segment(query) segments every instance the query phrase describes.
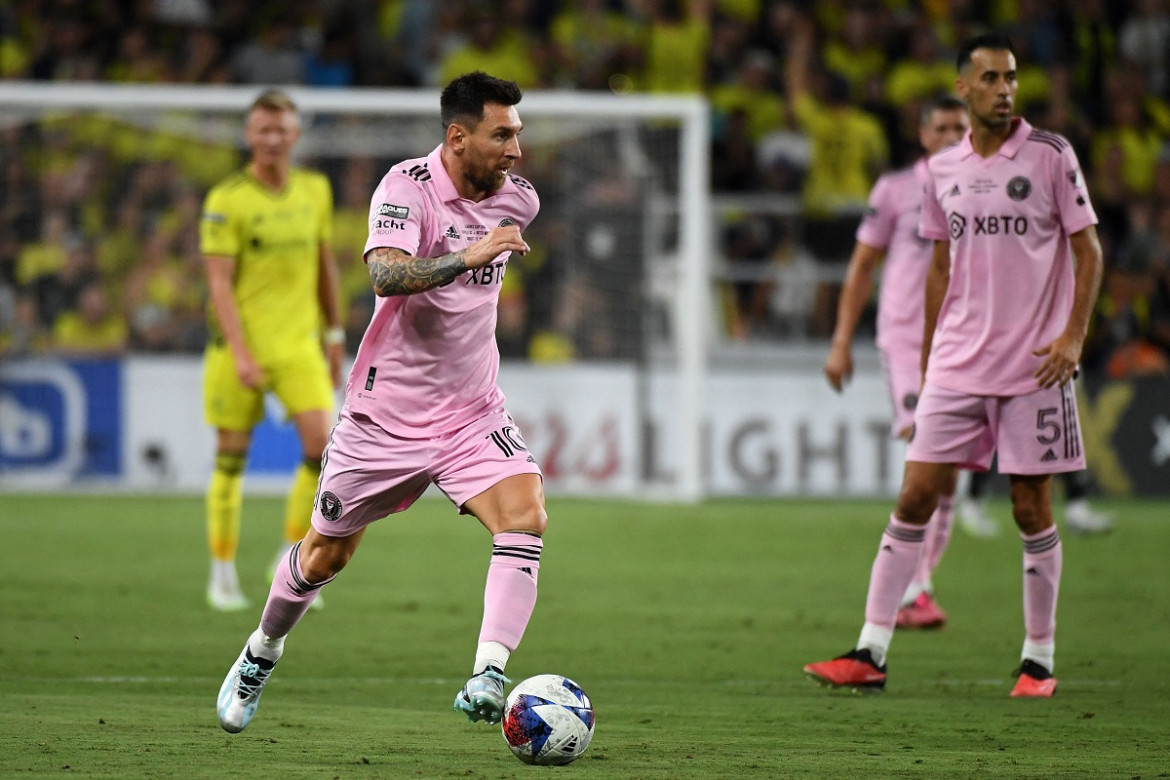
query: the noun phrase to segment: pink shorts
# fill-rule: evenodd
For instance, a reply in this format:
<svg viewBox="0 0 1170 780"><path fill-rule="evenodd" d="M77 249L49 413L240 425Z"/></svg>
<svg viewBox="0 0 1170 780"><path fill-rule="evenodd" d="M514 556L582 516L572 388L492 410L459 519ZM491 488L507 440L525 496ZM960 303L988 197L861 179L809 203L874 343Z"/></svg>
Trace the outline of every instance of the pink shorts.
<svg viewBox="0 0 1170 780"><path fill-rule="evenodd" d="M905 456L908 461L954 464L962 468L987 471L998 449L998 471L1005 474L1030 475L1076 471L1086 468L1074 389L1071 383L1038 390L1027 395L1006 397L974 396L937 387L927 383L918 402L915 430Z"/></svg>
<svg viewBox="0 0 1170 780"><path fill-rule="evenodd" d="M508 477L521 474L542 474L534 458L527 450L517 426L505 410L487 415L455 432L430 439L407 439L392 435L364 415L343 411L329 438L312 515L312 526L323 535L333 537L349 536L377 520L410 507L433 482L460 508L469 500Z"/></svg>
<svg viewBox="0 0 1170 780"><path fill-rule="evenodd" d="M918 403L921 386L921 371L919 361L895 361L884 351L880 353L882 367L893 408L894 418L891 424L891 437L900 438L903 432L910 430L914 423L915 410Z"/></svg>

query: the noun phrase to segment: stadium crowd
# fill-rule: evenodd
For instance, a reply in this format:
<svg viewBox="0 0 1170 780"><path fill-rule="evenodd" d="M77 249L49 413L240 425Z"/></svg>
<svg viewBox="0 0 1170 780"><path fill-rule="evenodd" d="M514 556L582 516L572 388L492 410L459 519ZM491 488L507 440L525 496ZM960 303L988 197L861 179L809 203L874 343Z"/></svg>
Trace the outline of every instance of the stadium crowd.
<svg viewBox="0 0 1170 780"><path fill-rule="evenodd" d="M1114 376L1170 372L1170 5L1169 0L951 0L589 0L552 2L532 0L281 0L12 0L0 6L0 77L36 81L408 87L437 87L459 73L479 69L517 82L522 88L704 94L712 102L712 187L716 192L797 195L802 205L802 240L819 262L845 261L856 218L878 173L917 157L916 129L922 101L953 88L955 43L982 28L1010 33L1021 59L1017 113L1069 139L1083 164L1099 216L1107 271L1085 359L1086 369ZM157 142L147 145L100 116L64 125L60 120L4 123L0 162L0 354L198 351L205 338L205 288L198 248L199 205L209 184L241 162L236 148ZM791 231L768 215L747 214L723 222L722 251L731 259L783 262L793 242ZM766 285L747 286L729 303L729 334L741 337L769 315ZM359 215L372 183L368 176L347 185L345 168L332 172L340 210L352 189ZM803 43L798 33L810 18L816 35ZM362 303L351 327L359 337L366 310ZM353 230L337 229L337 240L354 242Z"/></svg>

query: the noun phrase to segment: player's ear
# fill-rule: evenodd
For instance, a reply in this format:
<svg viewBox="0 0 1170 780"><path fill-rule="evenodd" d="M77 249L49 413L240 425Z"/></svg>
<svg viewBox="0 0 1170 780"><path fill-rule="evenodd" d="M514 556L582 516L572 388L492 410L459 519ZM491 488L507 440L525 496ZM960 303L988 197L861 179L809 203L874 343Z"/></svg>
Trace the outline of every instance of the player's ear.
<svg viewBox="0 0 1170 780"><path fill-rule="evenodd" d="M465 128L457 123L453 122L447 127L446 138L448 147L457 152L461 152L466 144L467 133Z"/></svg>

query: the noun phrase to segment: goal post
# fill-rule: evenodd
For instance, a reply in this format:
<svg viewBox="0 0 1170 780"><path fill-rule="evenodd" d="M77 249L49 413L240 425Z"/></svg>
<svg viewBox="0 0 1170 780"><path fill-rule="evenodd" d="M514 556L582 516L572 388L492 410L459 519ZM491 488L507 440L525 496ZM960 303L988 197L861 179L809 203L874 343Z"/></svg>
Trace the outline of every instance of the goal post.
<svg viewBox="0 0 1170 780"><path fill-rule="evenodd" d="M631 496L693 503L706 494L702 449L708 350L714 322L709 272L714 249L708 104L699 96L620 95L529 90L518 107L524 126L520 174L532 181L543 201L534 232L542 245L543 266L517 270L533 286L515 342L501 352L505 363L569 362L625 366L633 373L638 458L667 459L671 467L652 472L638 464ZM242 114L263 86L142 85L0 82L0 132L38 160L29 167L52 166L53 148L37 148L46 127L76 155L92 150L95 166L109 179L82 216L97 234L115 223L113 190L130 185L130 173L142 160L163 161L181 176L197 182L199 193L242 159ZM297 157L330 173L338 208L346 207L343 178L363 160L377 176L363 180L365 203L390 163L425 155L441 141L437 90L365 89L334 90L287 86L304 120ZM668 454L645 455L654 446L667 446Z"/></svg>

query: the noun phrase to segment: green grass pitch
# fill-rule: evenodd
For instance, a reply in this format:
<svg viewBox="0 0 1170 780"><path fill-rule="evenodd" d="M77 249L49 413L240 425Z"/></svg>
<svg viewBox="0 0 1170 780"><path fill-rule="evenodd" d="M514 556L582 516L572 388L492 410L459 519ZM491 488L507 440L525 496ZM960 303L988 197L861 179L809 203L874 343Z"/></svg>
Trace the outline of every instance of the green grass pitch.
<svg viewBox="0 0 1170 780"><path fill-rule="evenodd" d="M221 679L258 618L283 510L278 499L247 499L240 562L243 585L256 604L245 613L215 614L203 602L206 562L201 498L8 494L0 518L0 777L199 778L527 778L547 775L597 778L1170 778L1170 701L1166 658L1170 644L1170 506L1163 502L1101 502L1118 517L1116 532L1101 538L1065 536L1056 669L1061 687L1052 701L1014 700L1008 697L1022 639L1020 545L1002 501L992 506L1005 531L995 541L974 540L957 531L936 580L937 595L952 621L934 633L898 633L891 650L887 692L859 697L818 688L802 676L802 665L849 649L860 627L869 569L890 501L714 501L686 508L620 502L553 499L540 578L540 599L524 643L507 669L513 680L548 671L574 677L594 699L599 726L587 755L567 768L524 767L510 755L497 728L469 723L451 710L451 700L470 670L490 542L484 530L440 500L426 499L408 513L374 525L348 569L325 590L326 610L310 613L290 638L255 720L245 733L230 736L217 725L213 702Z"/></svg>

